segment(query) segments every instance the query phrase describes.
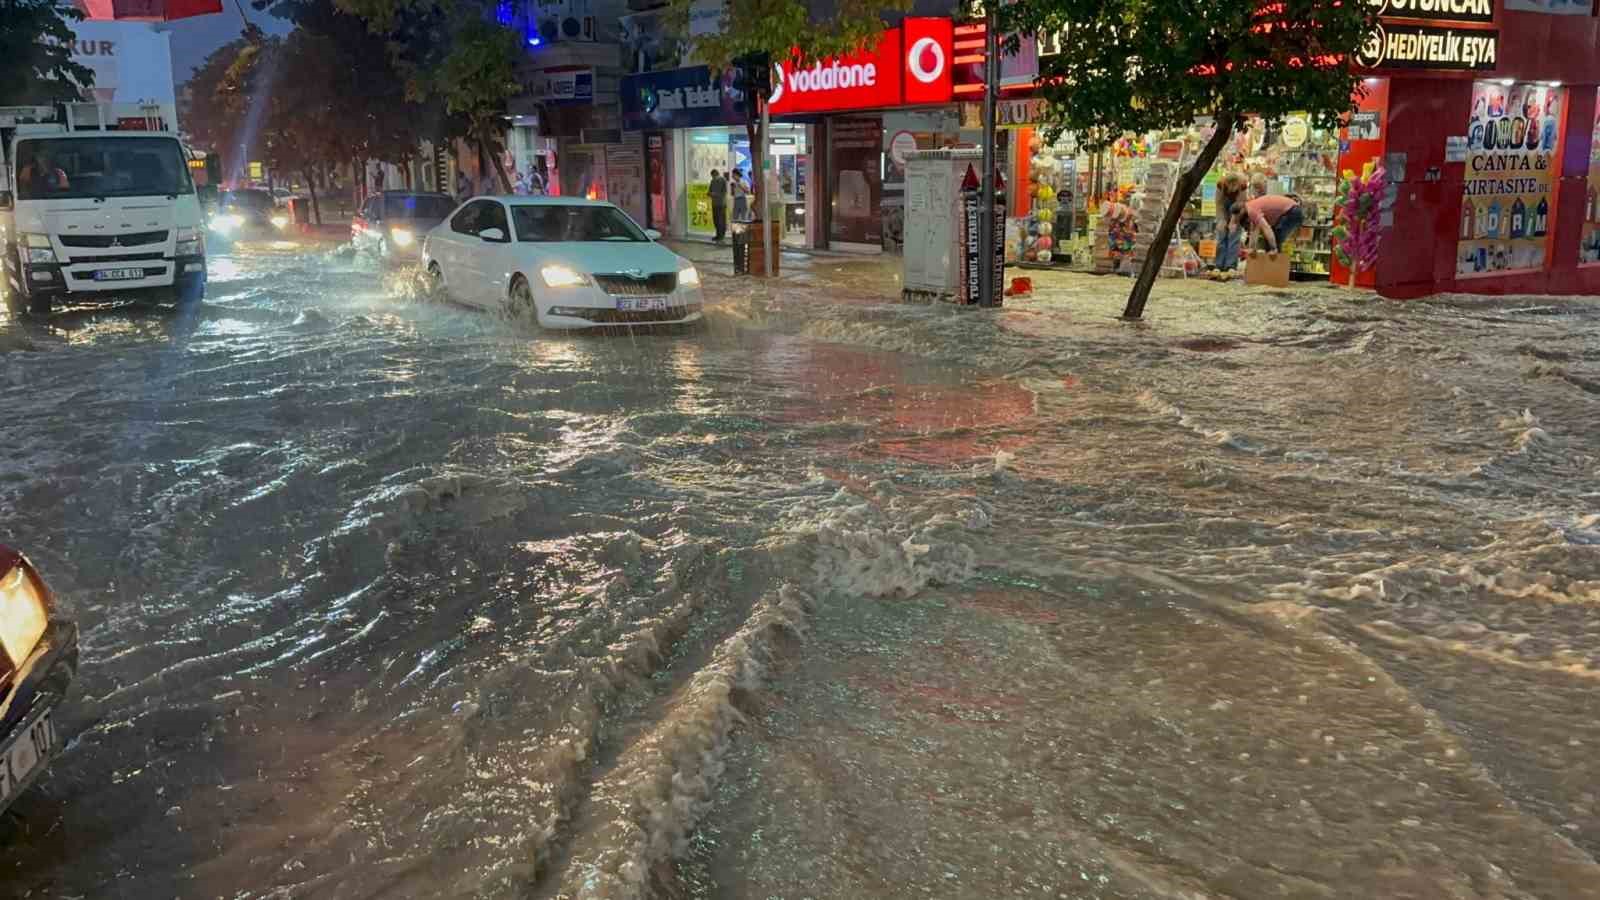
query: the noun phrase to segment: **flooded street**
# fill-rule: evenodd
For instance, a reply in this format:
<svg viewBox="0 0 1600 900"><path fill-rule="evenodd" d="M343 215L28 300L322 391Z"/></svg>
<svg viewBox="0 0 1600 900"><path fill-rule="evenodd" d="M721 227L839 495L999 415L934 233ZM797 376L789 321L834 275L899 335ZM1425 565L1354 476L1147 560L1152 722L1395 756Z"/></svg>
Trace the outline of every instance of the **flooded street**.
<svg viewBox="0 0 1600 900"><path fill-rule="evenodd" d="M706 265L709 325L704 331L593 336L530 334L496 318L420 299L412 280L339 252L244 251L212 259L209 297L197 312L73 310L0 327L0 495L8 542L28 553L82 627L82 670L56 725L68 745L47 778L0 821L0 895L22 897L1600 898L1600 305L1581 298L1448 298L1399 304L1319 286L1278 293L1197 283L1159 286L1144 325L1116 321L1127 281L1041 274L1039 294L997 313L897 305L892 265L803 259L773 292Z"/></svg>

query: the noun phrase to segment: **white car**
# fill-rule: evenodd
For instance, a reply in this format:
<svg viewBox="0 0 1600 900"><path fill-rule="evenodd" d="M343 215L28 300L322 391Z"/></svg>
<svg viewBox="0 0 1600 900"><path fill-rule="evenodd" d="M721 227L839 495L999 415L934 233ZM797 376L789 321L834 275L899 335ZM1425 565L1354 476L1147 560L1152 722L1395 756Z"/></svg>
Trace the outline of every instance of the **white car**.
<svg viewBox="0 0 1600 900"><path fill-rule="evenodd" d="M660 234L642 229L626 213L611 203L574 198L509 196L472 198L426 235L421 262L437 289L456 302L529 320L549 329L576 329L619 325L693 323L702 319L704 303L699 273L691 263L656 242Z"/></svg>

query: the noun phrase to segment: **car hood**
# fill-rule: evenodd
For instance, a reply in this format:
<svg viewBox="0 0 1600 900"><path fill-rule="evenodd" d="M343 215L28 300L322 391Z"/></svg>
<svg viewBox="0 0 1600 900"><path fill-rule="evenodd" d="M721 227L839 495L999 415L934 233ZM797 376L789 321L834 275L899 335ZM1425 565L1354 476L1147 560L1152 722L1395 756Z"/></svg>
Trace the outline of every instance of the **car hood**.
<svg viewBox="0 0 1600 900"><path fill-rule="evenodd" d="M531 243L521 245L530 256L542 263L554 262L566 265L580 272L595 274L626 273L635 270L644 274L678 271L686 265L681 257L665 247L653 242L574 242L545 244Z"/></svg>

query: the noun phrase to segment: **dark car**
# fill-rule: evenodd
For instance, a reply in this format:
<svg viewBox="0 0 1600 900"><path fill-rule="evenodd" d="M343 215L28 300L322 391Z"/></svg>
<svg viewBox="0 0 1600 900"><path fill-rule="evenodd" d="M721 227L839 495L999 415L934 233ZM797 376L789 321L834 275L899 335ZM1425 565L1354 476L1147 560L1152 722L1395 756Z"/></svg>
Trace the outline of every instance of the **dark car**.
<svg viewBox="0 0 1600 900"><path fill-rule="evenodd" d="M352 243L356 250L371 252L386 261L419 261L422 241L427 232L450 216L458 204L450 195L441 193L387 191L370 197L352 221L351 230Z"/></svg>
<svg viewBox="0 0 1600 900"><path fill-rule="evenodd" d="M78 662L78 634L76 624L61 617L47 586L27 559L16 550L0 545L0 620L0 812L44 773L60 745L52 716L76 675Z"/></svg>
<svg viewBox="0 0 1600 900"><path fill-rule="evenodd" d="M277 207L275 199L269 191L258 189L239 189L223 192L220 196L217 208L210 221L210 229L213 234L225 239L257 239L277 237L291 224L287 214Z"/></svg>

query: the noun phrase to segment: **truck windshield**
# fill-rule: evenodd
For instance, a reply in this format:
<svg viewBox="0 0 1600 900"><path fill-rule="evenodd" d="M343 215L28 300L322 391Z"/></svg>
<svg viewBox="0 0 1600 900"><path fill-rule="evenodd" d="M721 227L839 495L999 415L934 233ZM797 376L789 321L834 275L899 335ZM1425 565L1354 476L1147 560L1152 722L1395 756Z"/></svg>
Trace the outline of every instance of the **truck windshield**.
<svg viewBox="0 0 1600 900"><path fill-rule="evenodd" d="M194 189L178 143L174 138L51 137L17 142L17 197L21 200L122 197L190 194Z"/></svg>

